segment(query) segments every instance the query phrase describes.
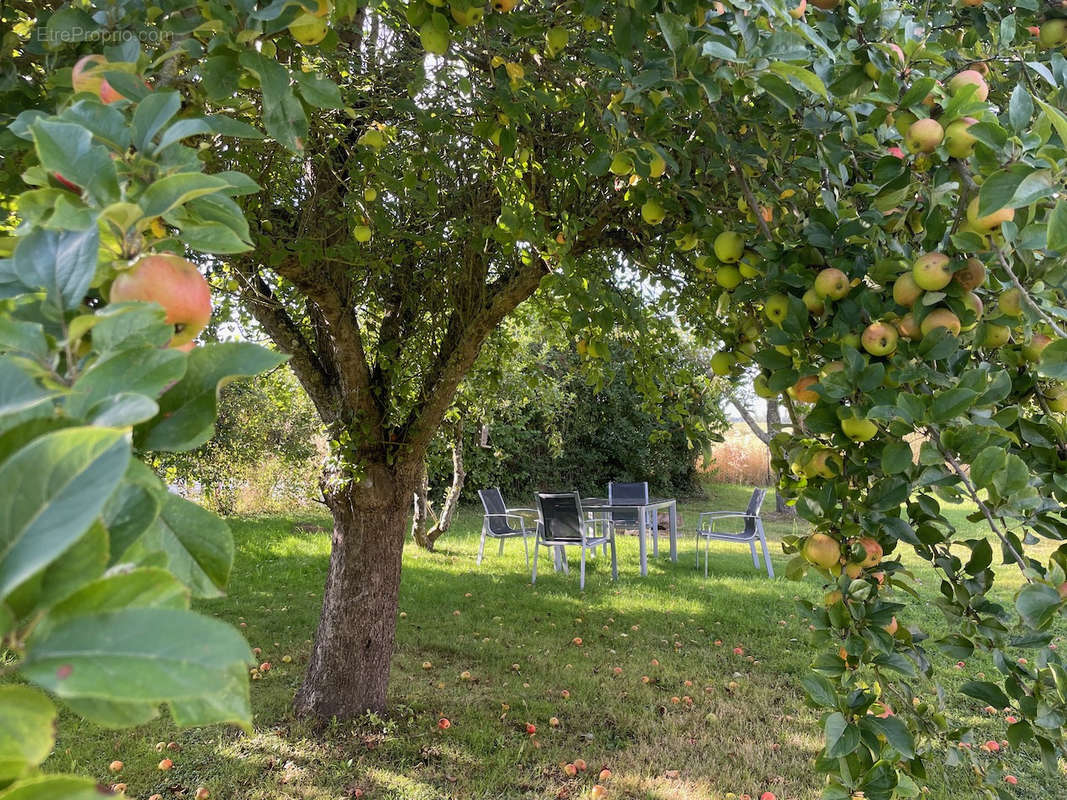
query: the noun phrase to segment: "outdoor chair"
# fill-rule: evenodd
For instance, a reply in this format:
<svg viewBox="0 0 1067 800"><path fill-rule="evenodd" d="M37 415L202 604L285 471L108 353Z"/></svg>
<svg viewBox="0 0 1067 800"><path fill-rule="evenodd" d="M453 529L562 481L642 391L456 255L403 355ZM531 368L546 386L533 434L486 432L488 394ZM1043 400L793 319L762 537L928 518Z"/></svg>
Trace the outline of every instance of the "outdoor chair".
<svg viewBox="0 0 1067 800"><path fill-rule="evenodd" d="M754 565L759 570L760 565L755 546L757 539L761 546L768 576L773 578L774 574L765 536L764 528L759 512L767 492L766 488L758 488L753 491L747 510L743 512L733 511L714 511L701 513L696 534L697 540L696 563L699 567L699 548L700 538L705 540L705 555L704 574L707 578L708 570L709 546L712 539L723 541L744 542L749 543ZM742 532L728 532L715 530L716 523L723 519L744 519L744 526Z"/></svg>
<svg viewBox="0 0 1067 800"><path fill-rule="evenodd" d="M535 534L535 530L527 526L527 520L520 512L525 512L531 515L538 513L533 508L506 508L499 488L492 488L478 491L484 510L480 544L476 563L480 565L483 559L486 537L500 539L498 555L502 555L505 539L522 537L525 553L527 569L530 565L529 551L527 537Z"/></svg>
<svg viewBox="0 0 1067 800"><path fill-rule="evenodd" d="M610 547L612 579L617 580L618 576L616 548L613 521L605 518L587 519L582 507L578 492L553 494L540 492L536 495L539 518L538 529L533 559L532 582L536 583L539 546L556 548L566 572L565 547L576 546L580 548L580 589L584 589L586 552L595 550L597 546L606 545Z"/></svg>
<svg viewBox="0 0 1067 800"><path fill-rule="evenodd" d="M609 505L618 502L622 504L630 503L637 504L648 503L649 499L648 482L617 482L611 481L608 485L608 493ZM638 509L612 511L612 518L617 528L639 529ZM646 529L650 531L653 539L653 556L658 555L658 514L654 511L649 511L646 517Z"/></svg>

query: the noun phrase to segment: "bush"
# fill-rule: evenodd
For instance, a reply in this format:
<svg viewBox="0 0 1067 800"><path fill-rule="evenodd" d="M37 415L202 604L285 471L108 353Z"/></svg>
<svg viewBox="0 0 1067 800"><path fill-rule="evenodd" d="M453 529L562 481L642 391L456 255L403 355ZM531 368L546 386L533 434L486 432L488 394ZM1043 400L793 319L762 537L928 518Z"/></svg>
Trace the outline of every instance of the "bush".
<svg viewBox="0 0 1067 800"><path fill-rule="evenodd" d="M650 397L638 390L624 367L607 375L599 392L588 384L576 353L548 350L533 365L547 386L524 401L503 402L488 422L488 446L481 446L481 431L476 424L464 428L464 455L467 477L462 499L476 503L478 489L499 486L509 502L526 505L535 491L576 490L583 495L605 495L608 481L647 481L653 495L690 496L702 494L698 464L700 446L727 428L718 400L695 355L681 350L668 356L661 365L664 381L659 396ZM452 464L447 441L437 440L431 449L428 466L431 486L440 487L450 484ZM677 403L679 396L686 397L686 412L668 420L665 410ZM625 353L618 353L614 363L626 364Z"/></svg>

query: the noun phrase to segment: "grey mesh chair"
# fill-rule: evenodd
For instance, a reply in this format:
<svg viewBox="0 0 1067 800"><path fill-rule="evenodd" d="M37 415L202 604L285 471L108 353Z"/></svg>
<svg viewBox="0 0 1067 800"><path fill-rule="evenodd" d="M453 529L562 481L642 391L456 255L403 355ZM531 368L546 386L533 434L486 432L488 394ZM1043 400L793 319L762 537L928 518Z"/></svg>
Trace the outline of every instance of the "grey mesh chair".
<svg viewBox="0 0 1067 800"><path fill-rule="evenodd" d="M705 555L704 574L707 578L708 570L709 546L712 539L723 541L745 542L749 544L754 564L758 570L760 565L755 546L756 541L760 542L769 578L773 578L774 574L765 536L764 528L759 512L768 490L762 488L758 488L753 491L747 510L743 512L729 511L715 511L701 513L696 533L697 541L696 563L699 567L699 542L703 538L705 545ZM744 519L744 526L742 532L728 532L715 530L716 522L723 519Z"/></svg>
<svg viewBox="0 0 1067 800"><path fill-rule="evenodd" d="M606 543L610 548L612 572L612 579L617 581L618 575L614 523L607 518L587 519L582 509L578 492L553 494L540 492L536 495L539 520L533 560L532 583L536 582L539 546L557 549L565 566L565 547L576 546L580 548L580 589L584 589L586 553Z"/></svg>
<svg viewBox="0 0 1067 800"><path fill-rule="evenodd" d="M648 482L613 482L608 483L608 495L609 503L634 504L643 504L649 501ZM617 528L635 529L639 527L638 509L626 510L612 511L612 518ZM646 517L646 529L651 531L653 540L653 556L658 555L658 519L655 511L649 511Z"/></svg>
<svg viewBox="0 0 1067 800"><path fill-rule="evenodd" d="M527 537L535 535L535 529L527 526L527 520L520 512L535 514L537 510L529 508L506 508L499 488L478 490L484 510L481 538L476 563L480 565L483 559L486 537L500 539L498 554L502 555L505 539L521 537L524 545L527 569L530 565L530 561Z"/></svg>

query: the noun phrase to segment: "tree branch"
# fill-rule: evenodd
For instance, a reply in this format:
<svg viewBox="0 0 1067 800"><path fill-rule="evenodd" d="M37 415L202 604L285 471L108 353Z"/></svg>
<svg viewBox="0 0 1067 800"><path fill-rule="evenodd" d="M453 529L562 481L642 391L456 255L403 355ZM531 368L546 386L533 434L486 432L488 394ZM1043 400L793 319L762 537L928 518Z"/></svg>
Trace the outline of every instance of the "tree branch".
<svg viewBox="0 0 1067 800"><path fill-rule="evenodd" d="M761 442L769 446L771 441L772 436L769 430L765 431L760 427L757 420L744 404L737 399L736 395L731 392L727 396L728 401L736 408L742 418Z"/></svg>
<svg viewBox="0 0 1067 800"><path fill-rule="evenodd" d="M1036 302L1021 282L1013 270L1009 262L1005 257L1002 251L998 248L996 252L1000 263L1011 279L1013 284L1021 293L1024 299L1027 303L1044 322L1049 325L1055 334L1061 338L1067 338L1067 334Z"/></svg>

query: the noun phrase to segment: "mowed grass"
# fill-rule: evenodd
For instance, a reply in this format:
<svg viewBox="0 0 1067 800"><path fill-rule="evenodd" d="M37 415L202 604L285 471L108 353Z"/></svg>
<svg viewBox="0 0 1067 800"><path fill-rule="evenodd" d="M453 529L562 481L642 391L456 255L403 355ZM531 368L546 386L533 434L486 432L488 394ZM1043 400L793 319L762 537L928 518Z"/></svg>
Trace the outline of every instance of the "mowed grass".
<svg viewBox="0 0 1067 800"><path fill-rule="evenodd" d="M822 739L816 712L806 707L798 681L811 660L806 627L796 615L795 598L818 599L824 591L814 575L801 582L770 580L754 569L746 547L713 542L710 576L694 568L692 537L681 538L678 563L669 562L665 534L646 579L639 576L636 537L620 538L620 582L612 584L606 558L591 562L585 593L579 592L575 559L570 575L554 574L548 559L541 560L538 583L532 587L519 542L509 541L502 557L490 548L481 567L474 565L481 514L466 508L435 554L407 548L388 718L336 723L322 730L293 719L288 708L311 650L329 549L329 533L298 530L296 521L329 526L326 518L233 519L238 553L228 598L201 604L202 609L239 625L273 668L252 686L254 734L224 728L178 731L166 717L130 732L103 730L65 714L48 770L88 773L105 783L124 782L131 797L189 798L200 785L221 800L311 799L586 798L604 767L609 798L674 800L772 792L781 800L817 798L823 782L810 765ZM1010 753L1011 770L1021 780L1012 793L1021 798L1063 797L1062 778L1043 775L1032 751ZM953 719L977 726L976 741L1005 738L1003 715L985 716L978 701L952 700ZM716 484L706 499L681 505L683 522L691 530L699 510L744 507L749 490ZM967 798L974 795L958 772L944 770L937 756L930 759L930 798ZM961 670L939 658L939 674L949 691L991 665L975 658ZM796 528L792 520L772 520L768 526L776 570L786 565L778 540ZM928 603L906 611L904 623L923 623L935 633L945 628ZM584 759L588 771L568 778L561 765ZM1006 570L1000 597L1007 600L1019 581ZM921 570L930 598L938 582ZM164 755L175 763L168 773L156 769ZM115 758L126 764L116 776L107 770ZM964 528L965 508L952 516Z"/></svg>

